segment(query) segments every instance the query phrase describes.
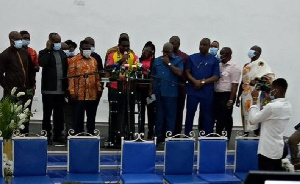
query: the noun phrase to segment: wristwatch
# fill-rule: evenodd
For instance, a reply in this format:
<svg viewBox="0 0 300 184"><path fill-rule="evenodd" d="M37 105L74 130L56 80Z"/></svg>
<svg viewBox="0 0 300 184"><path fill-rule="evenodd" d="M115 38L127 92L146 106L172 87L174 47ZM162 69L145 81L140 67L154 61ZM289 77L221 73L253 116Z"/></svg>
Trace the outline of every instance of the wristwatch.
<svg viewBox="0 0 300 184"><path fill-rule="evenodd" d="M173 65L169 62L168 65L169 66Z"/></svg>
<svg viewBox="0 0 300 184"><path fill-rule="evenodd" d="M201 84L205 84L205 80L203 80L202 79Z"/></svg>

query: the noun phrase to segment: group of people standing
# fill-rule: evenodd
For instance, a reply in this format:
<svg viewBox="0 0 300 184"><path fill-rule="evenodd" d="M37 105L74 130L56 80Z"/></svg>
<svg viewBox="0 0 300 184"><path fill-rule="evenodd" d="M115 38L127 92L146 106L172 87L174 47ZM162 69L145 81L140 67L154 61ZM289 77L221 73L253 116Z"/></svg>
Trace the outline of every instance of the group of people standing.
<svg viewBox="0 0 300 184"><path fill-rule="evenodd" d="M250 62L244 66L242 82L238 91L241 74L241 70L232 60L232 49L224 46L219 52L219 44L216 40L212 42L207 38L203 38L200 42L199 48L200 52L189 56L180 50L180 37L172 36L162 49L162 56L155 57L155 45L151 42L147 42L144 47L140 59L130 47L129 35L125 33L120 34L118 45L108 49L103 63L100 55L95 52L95 42L93 38L87 37L80 42L79 47L80 53L76 55L74 51L78 45L70 40L62 42L59 33L50 33L45 48L38 53L28 46L30 42L30 34L26 31L13 31L9 34L10 46L0 54L0 83L4 90L4 96L8 95L13 87L17 87L21 91L28 92L29 88L33 93L27 93L28 98L32 98L35 90L35 73L42 67L42 80L41 87L43 107L43 117L42 128L48 132L49 144L55 141L63 141L64 121L67 129L73 128L78 133L84 131L84 112L87 117L87 123L86 132L93 134L95 127L95 117L104 86L98 74L108 68L114 68L126 64L133 65L139 63L143 65L145 76L152 79L152 83L148 85L139 85L136 89L140 91L141 101L141 119L138 130L140 132L145 132L145 110L147 106L148 120L148 138L151 139L154 135L158 137L159 142L164 141L166 131L171 131L173 135L182 133L183 112L186 103L185 135L188 135L192 130L195 113L200 106L198 129L203 131L207 134L212 133L216 122L216 133L221 134L225 129L230 140L233 123L232 112L235 101L238 106L242 96L242 112L245 131L248 132L247 123L251 94L256 82L255 78L265 76L272 81L274 76L267 64L260 59L261 47L253 46L249 52ZM108 99L114 98L119 85L115 82L110 82L106 84L108 88ZM156 99L155 103L147 104L146 98L152 96L153 93ZM53 113L53 130L50 120ZM110 103L110 109L114 108L114 104ZM28 124L24 132L28 132ZM109 126L117 126L113 124Z"/></svg>

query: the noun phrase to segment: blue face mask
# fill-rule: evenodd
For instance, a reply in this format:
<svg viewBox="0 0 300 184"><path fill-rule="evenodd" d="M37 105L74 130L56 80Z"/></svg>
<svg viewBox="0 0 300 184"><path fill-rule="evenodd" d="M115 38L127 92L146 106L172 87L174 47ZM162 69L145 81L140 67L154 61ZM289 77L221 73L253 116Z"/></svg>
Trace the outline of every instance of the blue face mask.
<svg viewBox="0 0 300 184"><path fill-rule="evenodd" d="M68 58L70 55L70 54L69 50L64 50L64 51Z"/></svg>
<svg viewBox="0 0 300 184"><path fill-rule="evenodd" d="M61 49L61 43L54 43L53 50L56 50L57 51Z"/></svg>
<svg viewBox="0 0 300 184"><path fill-rule="evenodd" d="M255 51L253 50L249 50L248 52L248 56L250 59L254 57L255 55Z"/></svg>
<svg viewBox="0 0 300 184"><path fill-rule="evenodd" d="M22 48L23 44L22 45L22 40L17 40L15 41L14 42L14 46L17 50L18 49Z"/></svg>
<svg viewBox="0 0 300 184"><path fill-rule="evenodd" d="M91 47L91 52L94 53L95 49L95 47Z"/></svg>
<svg viewBox="0 0 300 184"><path fill-rule="evenodd" d="M209 53L214 56L216 56L218 51L218 48L212 47L209 49Z"/></svg>
<svg viewBox="0 0 300 184"><path fill-rule="evenodd" d="M30 40L22 40L23 47L24 46L28 46L30 44Z"/></svg>
<svg viewBox="0 0 300 184"><path fill-rule="evenodd" d="M71 57L75 56L75 52L73 51L74 52L69 52L69 56Z"/></svg>

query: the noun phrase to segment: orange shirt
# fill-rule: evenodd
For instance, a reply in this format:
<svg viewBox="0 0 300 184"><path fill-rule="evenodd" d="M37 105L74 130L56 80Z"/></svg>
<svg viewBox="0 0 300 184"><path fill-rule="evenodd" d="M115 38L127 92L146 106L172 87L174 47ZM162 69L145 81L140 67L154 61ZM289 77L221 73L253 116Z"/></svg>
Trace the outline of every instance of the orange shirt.
<svg viewBox="0 0 300 184"><path fill-rule="evenodd" d="M39 66L38 61L38 56L36 51L30 47L27 47L27 50L31 57L32 61L32 62L34 65L35 66Z"/></svg>
<svg viewBox="0 0 300 184"><path fill-rule="evenodd" d="M96 100L99 91L102 91L100 81L100 76L95 72L98 72L97 63L97 61L92 57L88 58L84 58L81 54L79 54L70 59L70 61L68 69L68 76L80 75L87 74L92 74L85 78L83 76L71 78L69 78L69 91L70 95L74 95L79 98L77 99L80 100Z"/></svg>

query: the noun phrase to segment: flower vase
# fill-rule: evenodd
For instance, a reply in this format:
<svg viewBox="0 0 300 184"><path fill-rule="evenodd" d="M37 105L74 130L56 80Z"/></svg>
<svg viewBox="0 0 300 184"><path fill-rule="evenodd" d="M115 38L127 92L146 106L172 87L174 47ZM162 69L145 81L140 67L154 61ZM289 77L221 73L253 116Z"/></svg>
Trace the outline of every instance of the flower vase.
<svg viewBox="0 0 300 184"><path fill-rule="evenodd" d="M11 160L12 160L12 140L10 139L4 139L3 144L3 153L4 153L6 154L8 159Z"/></svg>

